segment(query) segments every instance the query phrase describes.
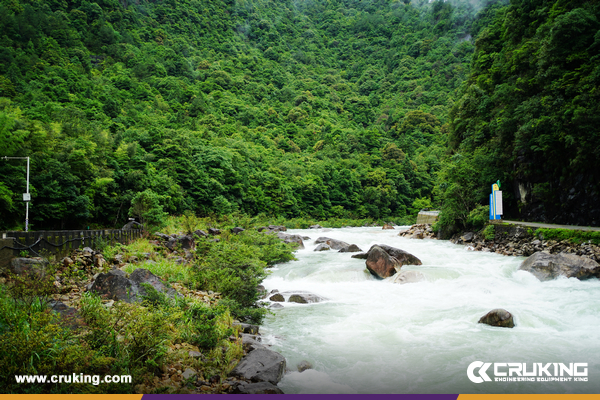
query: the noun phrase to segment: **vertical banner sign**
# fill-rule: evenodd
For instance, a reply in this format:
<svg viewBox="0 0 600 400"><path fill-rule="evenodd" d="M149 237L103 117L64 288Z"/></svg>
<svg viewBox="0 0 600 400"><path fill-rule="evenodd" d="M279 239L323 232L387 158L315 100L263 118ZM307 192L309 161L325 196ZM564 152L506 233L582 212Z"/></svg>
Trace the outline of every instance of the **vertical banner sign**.
<svg viewBox="0 0 600 400"><path fill-rule="evenodd" d="M489 220L497 220L501 219L501 215L503 214L502 195L502 191L500 191L500 181L498 181L492 185L492 192L490 195L490 197Z"/></svg>

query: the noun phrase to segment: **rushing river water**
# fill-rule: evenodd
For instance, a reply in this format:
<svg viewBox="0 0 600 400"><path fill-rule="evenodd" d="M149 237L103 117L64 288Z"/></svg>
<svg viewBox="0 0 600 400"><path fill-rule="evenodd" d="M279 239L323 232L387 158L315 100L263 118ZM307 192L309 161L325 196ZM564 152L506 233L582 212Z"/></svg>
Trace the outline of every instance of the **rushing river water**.
<svg viewBox="0 0 600 400"><path fill-rule="evenodd" d="M274 310L274 316L269 316L262 327L263 341L286 357L289 371L278 385L286 393L599 393L600 386L600 282L596 279L585 281L563 278L543 283L529 273L517 270L524 258L472 251L446 241L408 239L397 236L399 231L373 227L311 230L291 230L287 232L312 238L304 241L306 249L295 252L298 260L276 266L263 284L270 291L304 290L328 298L324 302L309 304L284 303L284 308ZM385 244L405 250L421 259L422 266L404 266L403 270L419 271L425 275L425 281L400 285L387 280L376 280L366 271L365 260L352 259L351 254L334 251L314 252L314 240L322 236L345 241L366 251L374 244ZM472 383L467 376L467 368L474 360L489 363L525 363L528 371L537 363L588 363L588 382L494 382L493 365L486 371L492 382ZM516 327L512 329L492 327L477 323L479 318L494 308L505 308L514 315ZM298 373L295 366L302 360L312 362L313 369Z"/></svg>

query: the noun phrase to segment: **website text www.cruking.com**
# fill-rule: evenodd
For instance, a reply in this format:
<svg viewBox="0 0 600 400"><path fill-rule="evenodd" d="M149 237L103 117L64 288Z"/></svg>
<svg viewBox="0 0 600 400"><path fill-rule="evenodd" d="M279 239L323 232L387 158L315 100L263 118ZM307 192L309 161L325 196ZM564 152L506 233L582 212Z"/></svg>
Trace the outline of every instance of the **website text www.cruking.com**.
<svg viewBox="0 0 600 400"><path fill-rule="evenodd" d="M94 385L114 383L131 383L131 375L107 375L103 377L99 375L94 375L74 374L76 373L69 375L15 375L15 379L17 383L64 383L70 384L83 383L90 383Z"/></svg>
<svg viewBox="0 0 600 400"><path fill-rule="evenodd" d="M492 363L487 363L480 361L474 361L467 367L467 375L470 380L475 383L492 382L490 381L501 382L588 382L588 363L506 363L502 362ZM493 374L493 379L488 375Z"/></svg>

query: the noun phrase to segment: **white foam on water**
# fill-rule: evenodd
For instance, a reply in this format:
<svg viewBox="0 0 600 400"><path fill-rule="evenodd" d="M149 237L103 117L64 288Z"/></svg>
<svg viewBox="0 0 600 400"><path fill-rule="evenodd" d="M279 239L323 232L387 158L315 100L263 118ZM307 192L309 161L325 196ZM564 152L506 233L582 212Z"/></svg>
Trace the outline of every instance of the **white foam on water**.
<svg viewBox="0 0 600 400"><path fill-rule="evenodd" d="M595 358L600 352L600 282L596 279L585 281L564 278L543 282L518 268L524 258L470 251L446 241L408 239L397 236L398 232L376 228L343 228L324 233L312 230L295 230L287 232L312 237L304 242L307 249L296 251L296 261L278 265L263 284L268 290L305 290L327 298L324 302L305 305L286 303L267 318L261 330L269 339L274 349L286 357L290 371L303 359L314 364L314 370L287 374L279 385L287 393L555 393L594 393L600 391L600 364ZM588 362L589 382L552 383L542 382L500 382L472 383L466 376L467 365L476 360L487 362L569 363ZM351 254L334 251L314 252L314 239L325 236L357 245L366 252L374 244L385 244L405 250L422 260L422 266L404 266L403 270L420 271L425 277L425 281L400 285L387 280L377 280L366 271L365 260L351 258ZM514 315L516 327L512 329L492 327L477 323L479 318L494 308L505 308Z"/></svg>

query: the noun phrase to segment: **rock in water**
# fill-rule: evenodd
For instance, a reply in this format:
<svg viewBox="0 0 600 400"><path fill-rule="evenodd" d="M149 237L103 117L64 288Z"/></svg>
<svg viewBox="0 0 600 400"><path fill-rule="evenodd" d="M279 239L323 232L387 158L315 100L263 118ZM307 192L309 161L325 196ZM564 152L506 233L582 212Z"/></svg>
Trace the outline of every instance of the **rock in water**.
<svg viewBox="0 0 600 400"><path fill-rule="evenodd" d="M400 249L385 245L373 245L367 254L366 265L370 273L379 279L383 279L392 276L400 269L402 265L422 265L421 261L415 256Z"/></svg>
<svg viewBox="0 0 600 400"><path fill-rule="evenodd" d="M367 268L372 275L379 279L387 278L395 274L402 264L399 261L392 257L379 246L374 246L369 250L366 262Z"/></svg>
<svg viewBox="0 0 600 400"><path fill-rule="evenodd" d="M563 275L568 278L574 277L581 280L593 278L600 278L600 264L593 260L588 258L565 253L551 254L544 252L537 252L524 260L519 268L521 270L528 271L542 281L551 280Z"/></svg>
<svg viewBox="0 0 600 400"><path fill-rule="evenodd" d="M338 240L326 237L319 237L316 241L315 239L315 244L322 244L320 243L327 244L331 249L335 250L339 250L345 247L349 246L349 244L345 242Z"/></svg>
<svg viewBox="0 0 600 400"><path fill-rule="evenodd" d="M506 310L502 309L494 309L479 319L478 323L482 323L493 326L511 328L515 327L512 314Z"/></svg>
<svg viewBox="0 0 600 400"><path fill-rule="evenodd" d="M384 224L382 228L384 230L390 230L388 229L394 230L395 228L390 224Z"/></svg>
<svg viewBox="0 0 600 400"><path fill-rule="evenodd" d="M254 350L250 351L238 364L231 372L229 376L237 376L253 382L268 382L275 385L280 381L284 373L286 365L286 360L281 354L262 347L255 347Z"/></svg>
<svg viewBox="0 0 600 400"><path fill-rule="evenodd" d="M313 293L302 291L287 291L282 293L282 295L289 296L287 301L289 302L305 304L319 302L327 299Z"/></svg>
<svg viewBox="0 0 600 400"><path fill-rule="evenodd" d="M393 283L400 284L419 282L425 280L425 276L421 273L416 271L401 271L393 277Z"/></svg>
<svg viewBox="0 0 600 400"><path fill-rule="evenodd" d="M403 250L386 245L380 244L378 246L388 253L391 256L395 258L403 265L422 265L422 261L415 256Z"/></svg>
<svg viewBox="0 0 600 400"><path fill-rule="evenodd" d="M283 302L285 301L284 296L279 293L277 293L273 295L268 299L275 302Z"/></svg>
<svg viewBox="0 0 600 400"><path fill-rule="evenodd" d="M318 252L322 251L326 251L331 250L331 247L329 245L322 243L321 243L313 250Z"/></svg>
<svg viewBox="0 0 600 400"><path fill-rule="evenodd" d="M342 248L338 251L342 253L349 252L351 253L356 252L362 252L362 251L357 245L353 244L350 245Z"/></svg>
<svg viewBox="0 0 600 400"><path fill-rule="evenodd" d="M313 367L311 363L309 361L303 360L297 366L297 370L300 372L302 372L308 369L312 369Z"/></svg>
<svg viewBox="0 0 600 400"><path fill-rule="evenodd" d="M277 234L278 238L284 241L284 243L292 243L296 244L297 248L300 249L304 249L303 238L302 236L298 235L287 234L282 232L277 232Z"/></svg>

